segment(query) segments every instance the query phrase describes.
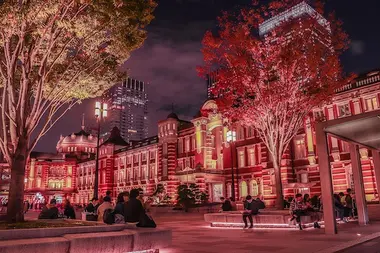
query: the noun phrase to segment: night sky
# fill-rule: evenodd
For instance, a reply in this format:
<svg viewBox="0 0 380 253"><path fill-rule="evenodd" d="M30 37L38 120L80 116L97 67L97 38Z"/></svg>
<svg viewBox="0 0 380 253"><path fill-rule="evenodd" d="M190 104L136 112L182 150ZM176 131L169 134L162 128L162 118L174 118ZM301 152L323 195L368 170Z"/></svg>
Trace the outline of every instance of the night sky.
<svg viewBox="0 0 380 253"><path fill-rule="evenodd" d="M133 53L131 57L123 67L128 68L131 77L148 83L150 130L150 135L155 135L157 131L157 122L165 118L171 111L171 103L175 104L175 111L182 119L191 119L206 99L206 81L198 77L195 67L202 64L201 43L205 31L215 28L216 18L223 10L230 10L240 5L248 5L252 0L160 0L155 13L156 18L148 28L148 37L143 47ZM345 29L351 38L351 48L345 54L342 59L346 71L359 73L368 71L373 69L380 68L380 31L378 13L380 6L380 0L331 0L326 2L328 10L335 10L338 17L343 20ZM53 152L60 135L67 135L80 130L82 114L85 113L86 125L90 126L94 124L93 113L94 100L87 100L65 115L49 133L42 138L35 150Z"/></svg>

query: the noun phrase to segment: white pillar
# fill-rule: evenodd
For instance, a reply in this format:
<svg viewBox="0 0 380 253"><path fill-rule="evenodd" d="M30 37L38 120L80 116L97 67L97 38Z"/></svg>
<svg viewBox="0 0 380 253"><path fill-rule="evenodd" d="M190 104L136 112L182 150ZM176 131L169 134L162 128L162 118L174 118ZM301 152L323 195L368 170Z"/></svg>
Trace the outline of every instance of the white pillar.
<svg viewBox="0 0 380 253"><path fill-rule="evenodd" d="M323 125L317 125L316 132L317 140L316 138L319 169L321 186L322 196L323 211L325 226L325 234L337 234L337 230L334 205L333 192L332 177L330 164L329 159L329 155L327 137Z"/></svg>
<svg viewBox="0 0 380 253"><path fill-rule="evenodd" d="M378 198L380 195L380 153L378 151L374 150L372 150L373 160L374 169L376 181L377 190Z"/></svg>
<svg viewBox="0 0 380 253"><path fill-rule="evenodd" d="M364 225L368 224L369 221L366 201L364 187L361 162L360 157L358 145L350 143L350 153L352 170L353 174L355 194L356 205L358 213L359 224Z"/></svg>

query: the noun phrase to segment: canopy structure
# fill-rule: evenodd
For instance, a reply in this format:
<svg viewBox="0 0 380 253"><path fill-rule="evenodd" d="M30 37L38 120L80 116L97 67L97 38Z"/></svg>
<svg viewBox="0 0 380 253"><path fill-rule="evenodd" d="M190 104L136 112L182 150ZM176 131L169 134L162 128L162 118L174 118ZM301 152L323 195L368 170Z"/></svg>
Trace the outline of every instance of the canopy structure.
<svg viewBox="0 0 380 253"><path fill-rule="evenodd" d="M328 234L337 234L337 229L335 219L335 211L333 199L333 189L331 169L329 158L329 148L327 138L327 134L350 143L350 149L351 165L353 174L355 195L358 212L359 224L364 225L369 222L366 202L360 157L359 151L359 147L365 147L373 151L372 152L376 181L380 183L380 110L365 113L337 119L318 123L316 127L317 147L319 168L321 180L322 198L324 209L325 231ZM379 185L376 190L379 192Z"/></svg>

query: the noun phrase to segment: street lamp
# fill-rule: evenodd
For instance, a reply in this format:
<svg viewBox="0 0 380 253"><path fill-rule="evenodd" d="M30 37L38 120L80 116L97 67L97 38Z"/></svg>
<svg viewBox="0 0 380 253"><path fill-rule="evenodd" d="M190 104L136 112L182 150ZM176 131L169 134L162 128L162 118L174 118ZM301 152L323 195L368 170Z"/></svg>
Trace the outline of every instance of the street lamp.
<svg viewBox="0 0 380 253"><path fill-rule="evenodd" d="M97 141L96 158L95 171L94 190L94 198L98 198L99 182L99 154L100 140L101 120L107 117L108 104L104 103L98 101L96 102L95 103L95 115L97 122Z"/></svg>
<svg viewBox="0 0 380 253"><path fill-rule="evenodd" d="M234 169L233 162L234 164L233 157L233 148L234 143L236 140L236 131L231 130L227 132L227 141L230 145L231 153L231 177L232 181L231 190L231 196L236 202L235 195L235 184L234 173Z"/></svg>

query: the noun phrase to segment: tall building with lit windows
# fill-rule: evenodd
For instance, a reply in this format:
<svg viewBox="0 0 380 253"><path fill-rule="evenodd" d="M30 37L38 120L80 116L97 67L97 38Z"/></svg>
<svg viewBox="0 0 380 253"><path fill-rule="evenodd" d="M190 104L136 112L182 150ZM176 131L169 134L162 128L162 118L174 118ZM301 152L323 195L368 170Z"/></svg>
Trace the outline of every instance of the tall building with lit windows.
<svg viewBox="0 0 380 253"><path fill-rule="evenodd" d="M108 104L109 108L108 115L102 128L102 137L106 138L108 134L115 126L119 128L122 136L126 141L136 140L140 140L148 137L148 107L147 86L145 82L140 81L130 78L128 78L120 83L116 84L105 93L103 97L104 101Z"/></svg>

